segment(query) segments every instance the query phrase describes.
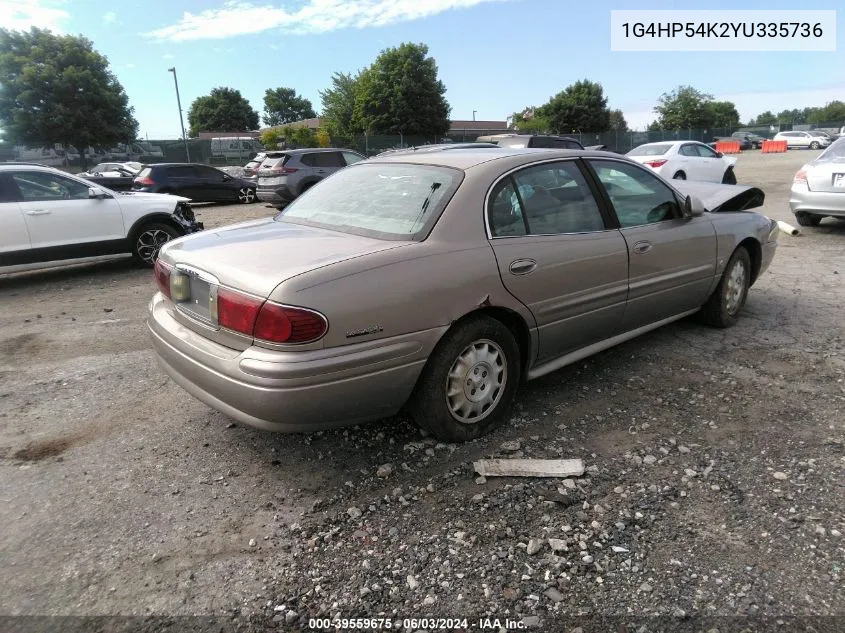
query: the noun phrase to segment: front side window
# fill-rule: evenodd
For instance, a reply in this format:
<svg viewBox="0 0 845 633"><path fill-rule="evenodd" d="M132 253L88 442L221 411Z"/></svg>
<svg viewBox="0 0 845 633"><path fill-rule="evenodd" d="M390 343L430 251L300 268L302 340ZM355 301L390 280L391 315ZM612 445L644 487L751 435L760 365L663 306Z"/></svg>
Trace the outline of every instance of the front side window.
<svg viewBox="0 0 845 633"><path fill-rule="evenodd" d="M716 158L716 152L711 148L703 144L697 144L694 146L699 156L705 158Z"/></svg>
<svg viewBox="0 0 845 633"><path fill-rule="evenodd" d="M339 152L321 152L313 155L314 165L317 167L342 167L347 165Z"/></svg>
<svg viewBox="0 0 845 633"><path fill-rule="evenodd" d="M673 191L656 176L640 167L616 161L589 160L610 199L622 228L649 224L681 217L681 208Z"/></svg>
<svg viewBox="0 0 845 633"><path fill-rule="evenodd" d="M12 174L12 178L17 186L24 201L76 200L89 199L89 186L61 176L46 172L19 172Z"/></svg>
<svg viewBox="0 0 845 633"><path fill-rule="evenodd" d="M310 190L308 195L297 198L273 219L280 221L389 240L419 240L424 239L464 177L458 169L424 165L396 163L364 163L353 168L339 170Z"/></svg>

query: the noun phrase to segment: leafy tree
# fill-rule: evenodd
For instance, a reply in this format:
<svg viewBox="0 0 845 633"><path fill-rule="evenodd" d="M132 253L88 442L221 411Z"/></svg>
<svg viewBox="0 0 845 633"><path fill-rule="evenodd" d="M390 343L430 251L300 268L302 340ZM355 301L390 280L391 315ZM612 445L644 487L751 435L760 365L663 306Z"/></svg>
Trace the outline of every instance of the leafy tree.
<svg viewBox="0 0 845 633"><path fill-rule="evenodd" d="M706 104L706 109L709 115L709 125L714 127L725 128L739 126L740 120L739 114L734 103L729 101L712 101Z"/></svg>
<svg viewBox="0 0 845 633"><path fill-rule="evenodd" d="M773 114L772 112L767 110L759 115L755 118L749 121L749 125L755 125L759 126L770 125L774 125L778 123L778 117Z"/></svg>
<svg viewBox="0 0 845 633"><path fill-rule="evenodd" d="M199 97L192 102L188 114L188 119L190 128L189 135L194 138L201 131L215 131L242 132L254 130L259 126L259 115L251 106L238 90L226 87L215 87L209 95Z"/></svg>
<svg viewBox="0 0 845 633"><path fill-rule="evenodd" d="M690 86L680 86L672 92L663 94L658 100L658 104L653 111L658 115L657 124L659 129L665 129L672 130L694 128L705 128L709 126L711 118L711 113L708 106L712 102L713 96L701 92Z"/></svg>
<svg viewBox="0 0 845 633"><path fill-rule="evenodd" d="M282 129L286 144L290 147L313 147L317 145L317 139L315 131L305 126L286 126Z"/></svg>
<svg viewBox="0 0 845 633"><path fill-rule="evenodd" d="M553 97L544 105L538 109L539 116L548 120L550 127L556 131L565 133L576 132L603 132L608 130L610 126L610 115L607 105L607 99L600 84L585 79L572 84Z"/></svg>
<svg viewBox="0 0 845 633"><path fill-rule="evenodd" d="M264 99L264 112L263 119L265 124L269 126L276 126L299 121L317 116L310 101L296 94L293 88L280 87L275 89L266 89Z"/></svg>
<svg viewBox="0 0 845 633"><path fill-rule="evenodd" d="M319 147L331 147L331 138L328 132L323 128L321 128L316 131L315 137L316 145Z"/></svg>
<svg viewBox="0 0 845 633"><path fill-rule="evenodd" d="M271 128L261 132L260 139L261 143L269 150L279 149L280 144L284 141L284 131L280 128Z"/></svg>
<svg viewBox="0 0 845 633"><path fill-rule="evenodd" d="M845 103L838 100L827 103L824 107L817 109L809 114L806 122L814 124L833 122L839 122L845 120Z"/></svg>
<svg viewBox="0 0 845 633"><path fill-rule="evenodd" d="M349 138L360 132L362 128L356 124L355 116L358 76L336 72L332 77L332 86L319 93L322 104L322 112L321 116L328 132L334 136Z"/></svg>
<svg viewBox="0 0 845 633"><path fill-rule="evenodd" d="M801 124L805 123L806 119L804 110L796 109L787 109L777 113L777 120L781 123L790 123Z"/></svg>
<svg viewBox="0 0 845 633"><path fill-rule="evenodd" d="M531 106L526 108L521 112L514 112L511 118L513 128L519 132L542 133L548 133L550 126L548 119L538 114L538 108Z"/></svg>
<svg viewBox="0 0 845 633"><path fill-rule="evenodd" d="M31 145L60 143L78 148L84 167L86 149L90 146L111 146L117 143L130 141L137 136L138 125L124 89L110 70L107 58L95 51L92 42L83 37L55 35L48 30L33 28L28 32L0 29L0 125L4 130L6 139L16 143Z"/></svg>
<svg viewBox="0 0 845 633"><path fill-rule="evenodd" d="M609 129L618 132L625 132L629 131L627 122L622 111L618 109L610 110L609 115Z"/></svg>
<svg viewBox="0 0 845 633"><path fill-rule="evenodd" d="M399 46L382 51L373 64L360 74L357 82L355 115L363 128L375 134L397 134L436 136L445 134L450 126L449 116L450 107L445 98L445 85L438 79L436 61L428 55L428 47L424 44L405 43Z"/></svg>

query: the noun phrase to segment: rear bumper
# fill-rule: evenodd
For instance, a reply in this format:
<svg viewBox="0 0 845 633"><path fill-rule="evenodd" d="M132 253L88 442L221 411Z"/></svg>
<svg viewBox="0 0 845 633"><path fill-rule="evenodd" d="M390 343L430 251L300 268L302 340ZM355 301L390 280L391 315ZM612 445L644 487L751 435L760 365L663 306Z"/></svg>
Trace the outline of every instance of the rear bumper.
<svg viewBox="0 0 845 633"><path fill-rule="evenodd" d="M805 213L837 217L845 217L845 189L842 193L810 191L807 186L793 185L790 192L789 205L792 214Z"/></svg>
<svg viewBox="0 0 845 633"><path fill-rule="evenodd" d="M352 424L395 414L408 399L431 350L446 328L441 328L385 339L332 348L301 351L276 351L255 347L240 351L221 346L182 325L173 315L174 306L158 292L150 303L147 324L158 361L167 374L189 393L209 406L247 425L271 431L292 432L310 431Z"/></svg>
<svg viewBox="0 0 845 633"><path fill-rule="evenodd" d="M286 184L279 186L258 186L256 189L256 194L258 199L263 202L278 203L284 203L292 201L295 197Z"/></svg>

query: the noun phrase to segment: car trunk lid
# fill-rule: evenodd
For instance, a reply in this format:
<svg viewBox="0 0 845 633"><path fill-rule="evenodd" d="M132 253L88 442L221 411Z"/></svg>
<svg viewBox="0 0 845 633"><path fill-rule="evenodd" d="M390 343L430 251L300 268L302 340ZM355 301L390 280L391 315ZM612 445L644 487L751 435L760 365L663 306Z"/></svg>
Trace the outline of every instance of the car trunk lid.
<svg viewBox="0 0 845 633"><path fill-rule="evenodd" d="M810 190L816 192L841 193L845 193L845 157L836 157L828 160L815 161L806 167L807 183Z"/></svg>

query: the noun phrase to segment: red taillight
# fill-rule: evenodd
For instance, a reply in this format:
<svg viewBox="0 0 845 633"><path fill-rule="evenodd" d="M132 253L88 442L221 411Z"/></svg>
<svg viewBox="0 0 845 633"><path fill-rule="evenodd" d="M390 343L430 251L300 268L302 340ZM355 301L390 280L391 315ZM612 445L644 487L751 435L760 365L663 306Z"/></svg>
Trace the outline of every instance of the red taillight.
<svg viewBox="0 0 845 633"><path fill-rule="evenodd" d="M262 340L278 343L306 343L318 340L328 332L328 323L320 314L306 309L285 306L253 297L225 288L219 288L217 295L217 319L220 326Z"/></svg>
<svg viewBox="0 0 845 633"><path fill-rule="evenodd" d="M164 263L161 258L158 258L154 266L154 275L155 281L161 293L165 295L168 299L171 298L170 289L170 274L172 270L172 267Z"/></svg>
<svg viewBox="0 0 845 633"><path fill-rule="evenodd" d="M802 168L795 174L793 182L795 183L808 184L807 174L805 170Z"/></svg>
<svg viewBox="0 0 845 633"><path fill-rule="evenodd" d="M271 172L275 174L284 175L291 174L297 172L298 170L297 168L293 168L282 166L278 166L280 167L275 167L270 169Z"/></svg>
<svg viewBox="0 0 845 633"><path fill-rule="evenodd" d="M647 166L654 168L658 168L662 166L668 162L666 159L661 159L657 160L654 160L643 163Z"/></svg>
<svg viewBox="0 0 845 633"><path fill-rule="evenodd" d="M317 341L327 332L328 324L322 316L309 310L279 305L268 301L264 303L256 321L253 334L255 338L280 343L303 343Z"/></svg>
<svg viewBox="0 0 845 633"><path fill-rule="evenodd" d="M218 322L220 326L248 335L252 337L255 322L262 304L263 300L246 295L224 288L219 288L217 296L217 312Z"/></svg>
<svg viewBox="0 0 845 633"><path fill-rule="evenodd" d="M137 178L134 180L134 184L145 186L151 186L155 184L154 180L148 177L144 177L142 178Z"/></svg>

